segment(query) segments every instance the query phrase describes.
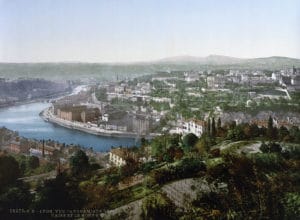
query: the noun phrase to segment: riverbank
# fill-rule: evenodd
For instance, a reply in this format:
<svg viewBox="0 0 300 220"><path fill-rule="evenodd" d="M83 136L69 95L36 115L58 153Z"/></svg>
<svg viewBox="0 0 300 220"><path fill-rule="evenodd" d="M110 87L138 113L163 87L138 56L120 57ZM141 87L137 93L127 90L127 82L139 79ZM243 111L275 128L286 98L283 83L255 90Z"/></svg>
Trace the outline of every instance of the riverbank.
<svg viewBox="0 0 300 220"><path fill-rule="evenodd" d="M10 102L0 104L0 108L4 108L16 106L29 104L33 103L42 102L48 102L48 100L54 99L58 99L63 97L72 94L71 91L68 91L66 92L54 94L50 96L42 97L34 99L29 100L25 100Z"/></svg>
<svg viewBox="0 0 300 220"><path fill-rule="evenodd" d="M155 133L151 133L146 135L138 135L137 133L131 132L116 131L112 130L107 130L84 123L72 121L72 122L67 120L61 119L52 114L51 109L51 107L44 109L40 114L40 116L44 121L56 124L63 127L77 130L91 134L99 136L111 137L132 138L140 138L141 136L147 139L150 139L155 137L159 135L160 134Z"/></svg>

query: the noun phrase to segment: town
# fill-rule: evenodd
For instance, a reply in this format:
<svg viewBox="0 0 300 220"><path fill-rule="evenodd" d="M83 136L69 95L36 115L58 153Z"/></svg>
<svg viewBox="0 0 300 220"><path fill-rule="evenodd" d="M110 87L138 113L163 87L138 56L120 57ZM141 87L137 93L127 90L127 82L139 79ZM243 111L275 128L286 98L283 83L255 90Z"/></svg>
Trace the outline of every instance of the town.
<svg viewBox="0 0 300 220"><path fill-rule="evenodd" d="M61 97L48 99L52 105L41 112L40 117L48 123L101 136L118 137L131 137L139 140L136 146L114 146L107 152L97 152L93 148L58 142L54 140L39 140L22 137L17 132L4 128L0 129L1 170L11 166L18 171L13 174L3 171L8 181L0 180L4 188L13 187L14 181L23 184L18 193L30 198L35 197L33 206L26 206L27 200L21 201L17 207L24 207L21 211L17 209L12 211L23 215L34 210L37 216L42 216L41 210L46 210L49 217L92 217L108 219L129 219L142 217L148 219L154 216L193 218L198 215L213 219L228 216L236 217L245 215L244 209L248 207L249 203L239 203L238 195L242 196L252 204L252 216L259 216L261 211L267 215L271 208L268 202L257 203L257 198L278 194L283 200L271 200L275 206L286 206L293 207L284 215L292 217L297 215L296 205L291 198L297 197L297 184L286 194L284 188L297 181L294 175L299 166L300 116L299 108L300 80L300 68L291 67L277 71L263 70L237 70L233 69L194 71L178 71L160 72L131 79L123 79L105 83L96 82L86 85L81 85L82 90ZM69 210L77 207L88 209L90 213L53 213L53 208ZM262 187L248 179L248 175L265 184L281 184L278 189ZM52 197L51 192L61 192L60 202L53 203ZM14 191L7 193L7 199L14 198ZM289 168L289 174L283 174L282 166ZM252 187L253 191L243 191L246 186ZM265 179L265 173L272 173L270 179ZM73 200L75 196L89 200ZM91 209L98 209L97 213L90 214ZM50 191L42 191L43 186ZM153 213L147 212L152 207ZM228 203L228 208L222 208ZM287 179L283 181L278 177Z"/></svg>
<svg viewBox="0 0 300 220"><path fill-rule="evenodd" d="M164 72L131 80L124 80L102 85L90 85L89 90L75 95L56 100L51 108L43 114L46 120L51 120L55 123L100 135L112 135L129 136L138 138L145 137L153 137L163 133L171 133L184 134L193 133L200 137L204 130L205 124L209 118L219 119L224 123L234 121L238 124L255 122L257 125L266 127L268 116L272 116L277 127L284 126L291 127L300 125L298 92L300 88L300 69L293 68L272 72L273 71L253 70L249 71L235 70L202 71Z"/></svg>
<svg viewBox="0 0 300 220"><path fill-rule="evenodd" d="M49 220L54 219L99 220L293 220L300 219L300 144L300 1L294 0L213 0L165 0L161 1L141 0L108 1L104 0L74 1L46 0L0 0L0 220Z"/></svg>

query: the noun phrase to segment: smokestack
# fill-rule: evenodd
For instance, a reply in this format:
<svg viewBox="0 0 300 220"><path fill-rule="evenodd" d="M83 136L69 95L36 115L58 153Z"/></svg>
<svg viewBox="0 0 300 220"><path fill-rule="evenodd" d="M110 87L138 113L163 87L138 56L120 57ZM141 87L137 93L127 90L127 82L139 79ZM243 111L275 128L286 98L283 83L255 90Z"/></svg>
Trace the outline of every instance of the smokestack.
<svg viewBox="0 0 300 220"><path fill-rule="evenodd" d="M43 138L42 147L42 157L45 157L45 148L44 150L45 146L45 142Z"/></svg>

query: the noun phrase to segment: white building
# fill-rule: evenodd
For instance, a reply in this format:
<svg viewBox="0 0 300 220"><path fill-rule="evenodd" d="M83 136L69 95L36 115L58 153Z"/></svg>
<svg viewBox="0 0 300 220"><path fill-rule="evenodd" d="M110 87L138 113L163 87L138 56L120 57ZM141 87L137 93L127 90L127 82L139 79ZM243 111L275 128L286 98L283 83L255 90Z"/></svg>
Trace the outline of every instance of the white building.
<svg viewBox="0 0 300 220"><path fill-rule="evenodd" d="M223 76L208 76L207 79L206 78L208 88L223 88L225 84L226 80Z"/></svg>
<svg viewBox="0 0 300 220"><path fill-rule="evenodd" d="M178 132L182 131L182 134L187 135L185 134L192 133L199 137L203 134L205 127L205 122L203 121L198 120L194 119L190 119L192 120L183 121L182 126L182 127L177 129Z"/></svg>
<svg viewBox="0 0 300 220"><path fill-rule="evenodd" d="M276 81L280 80L280 73L277 73L273 72L271 78L272 80Z"/></svg>
<svg viewBox="0 0 300 220"><path fill-rule="evenodd" d="M171 98L163 97L151 97L152 100L156 102L164 102L171 103Z"/></svg>
<svg viewBox="0 0 300 220"><path fill-rule="evenodd" d="M196 72L184 72L184 78L185 76L184 80L187 82L193 82L199 80L199 74Z"/></svg>
<svg viewBox="0 0 300 220"><path fill-rule="evenodd" d="M132 159L137 162L138 161L141 159L135 153L130 151L129 149L125 148L118 147L120 148L115 148L111 149L110 153L109 154L109 161L114 165L119 167L122 166L126 165L126 161L129 159Z"/></svg>
<svg viewBox="0 0 300 220"><path fill-rule="evenodd" d="M108 122L109 116L110 115L106 113L102 115L102 121Z"/></svg>
<svg viewBox="0 0 300 220"><path fill-rule="evenodd" d="M112 149L109 153L109 161L116 166L120 167L121 166L126 165L126 159L127 155L126 151L128 150L120 148L114 148L116 149Z"/></svg>

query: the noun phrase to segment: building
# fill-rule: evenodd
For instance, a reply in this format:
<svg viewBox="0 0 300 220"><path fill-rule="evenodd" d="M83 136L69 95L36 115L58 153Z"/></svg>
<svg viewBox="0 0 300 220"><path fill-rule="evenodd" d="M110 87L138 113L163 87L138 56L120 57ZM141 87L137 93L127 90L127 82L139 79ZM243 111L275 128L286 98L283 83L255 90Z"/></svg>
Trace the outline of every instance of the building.
<svg viewBox="0 0 300 220"><path fill-rule="evenodd" d="M250 122L250 124L255 124L260 128L265 127L265 129L268 125L268 120L262 120L256 119L252 119Z"/></svg>
<svg viewBox="0 0 300 220"><path fill-rule="evenodd" d="M122 166L126 165L126 160L129 156L129 153L127 149L123 148L113 148L109 153L109 161L114 165L119 167Z"/></svg>
<svg viewBox="0 0 300 220"><path fill-rule="evenodd" d="M98 121L98 119L100 115L100 110L97 108L91 107L85 106L87 105L73 106L68 105L66 106L54 106L54 114L56 114L59 118L70 121L77 121L85 123L87 122Z"/></svg>
<svg viewBox="0 0 300 220"><path fill-rule="evenodd" d="M281 76L280 73L276 72L277 73L273 72L271 78L271 79L275 81L279 81Z"/></svg>
<svg viewBox="0 0 300 220"><path fill-rule="evenodd" d="M22 143L19 141L11 141L9 145L8 149L10 152L18 154L19 153L26 153L28 152L30 147L29 146L30 144L22 142L24 143Z"/></svg>
<svg viewBox="0 0 300 220"><path fill-rule="evenodd" d="M187 82L193 82L199 80L199 74L194 72L185 72L184 75L185 76L184 80Z"/></svg>
<svg viewBox="0 0 300 220"><path fill-rule="evenodd" d="M133 131L137 133L138 134L145 134L149 133L150 127L150 121L148 117L144 115L134 115L133 118Z"/></svg>
<svg viewBox="0 0 300 220"><path fill-rule="evenodd" d="M225 84L226 80L225 77L221 76L208 76L206 80L207 83L207 87L210 88L223 88Z"/></svg>
<svg viewBox="0 0 300 220"><path fill-rule="evenodd" d="M282 76L279 82L282 86L287 86L291 85L291 77L289 76Z"/></svg>
<svg viewBox="0 0 300 220"><path fill-rule="evenodd" d="M55 150L56 150L55 148L47 145L41 144L40 144L35 148L33 148L33 147L29 149L30 155L39 156L37 157L46 156L51 156L53 155Z"/></svg>
<svg viewBox="0 0 300 220"><path fill-rule="evenodd" d="M21 148L20 143L19 141L11 141L9 147L9 151L15 153L20 153L21 152Z"/></svg>
<svg viewBox="0 0 300 220"><path fill-rule="evenodd" d="M203 134L205 127L205 121L203 121L195 119L190 119L192 120L184 121L183 120L182 128L182 132L184 135L190 133L192 133L199 137Z"/></svg>
<svg viewBox="0 0 300 220"><path fill-rule="evenodd" d="M293 77L291 81L291 84L294 86L300 86L300 75L296 75L298 76Z"/></svg>
<svg viewBox="0 0 300 220"><path fill-rule="evenodd" d="M109 118L109 114L105 113L106 114L103 114L101 119L103 120L101 121L108 122Z"/></svg>

